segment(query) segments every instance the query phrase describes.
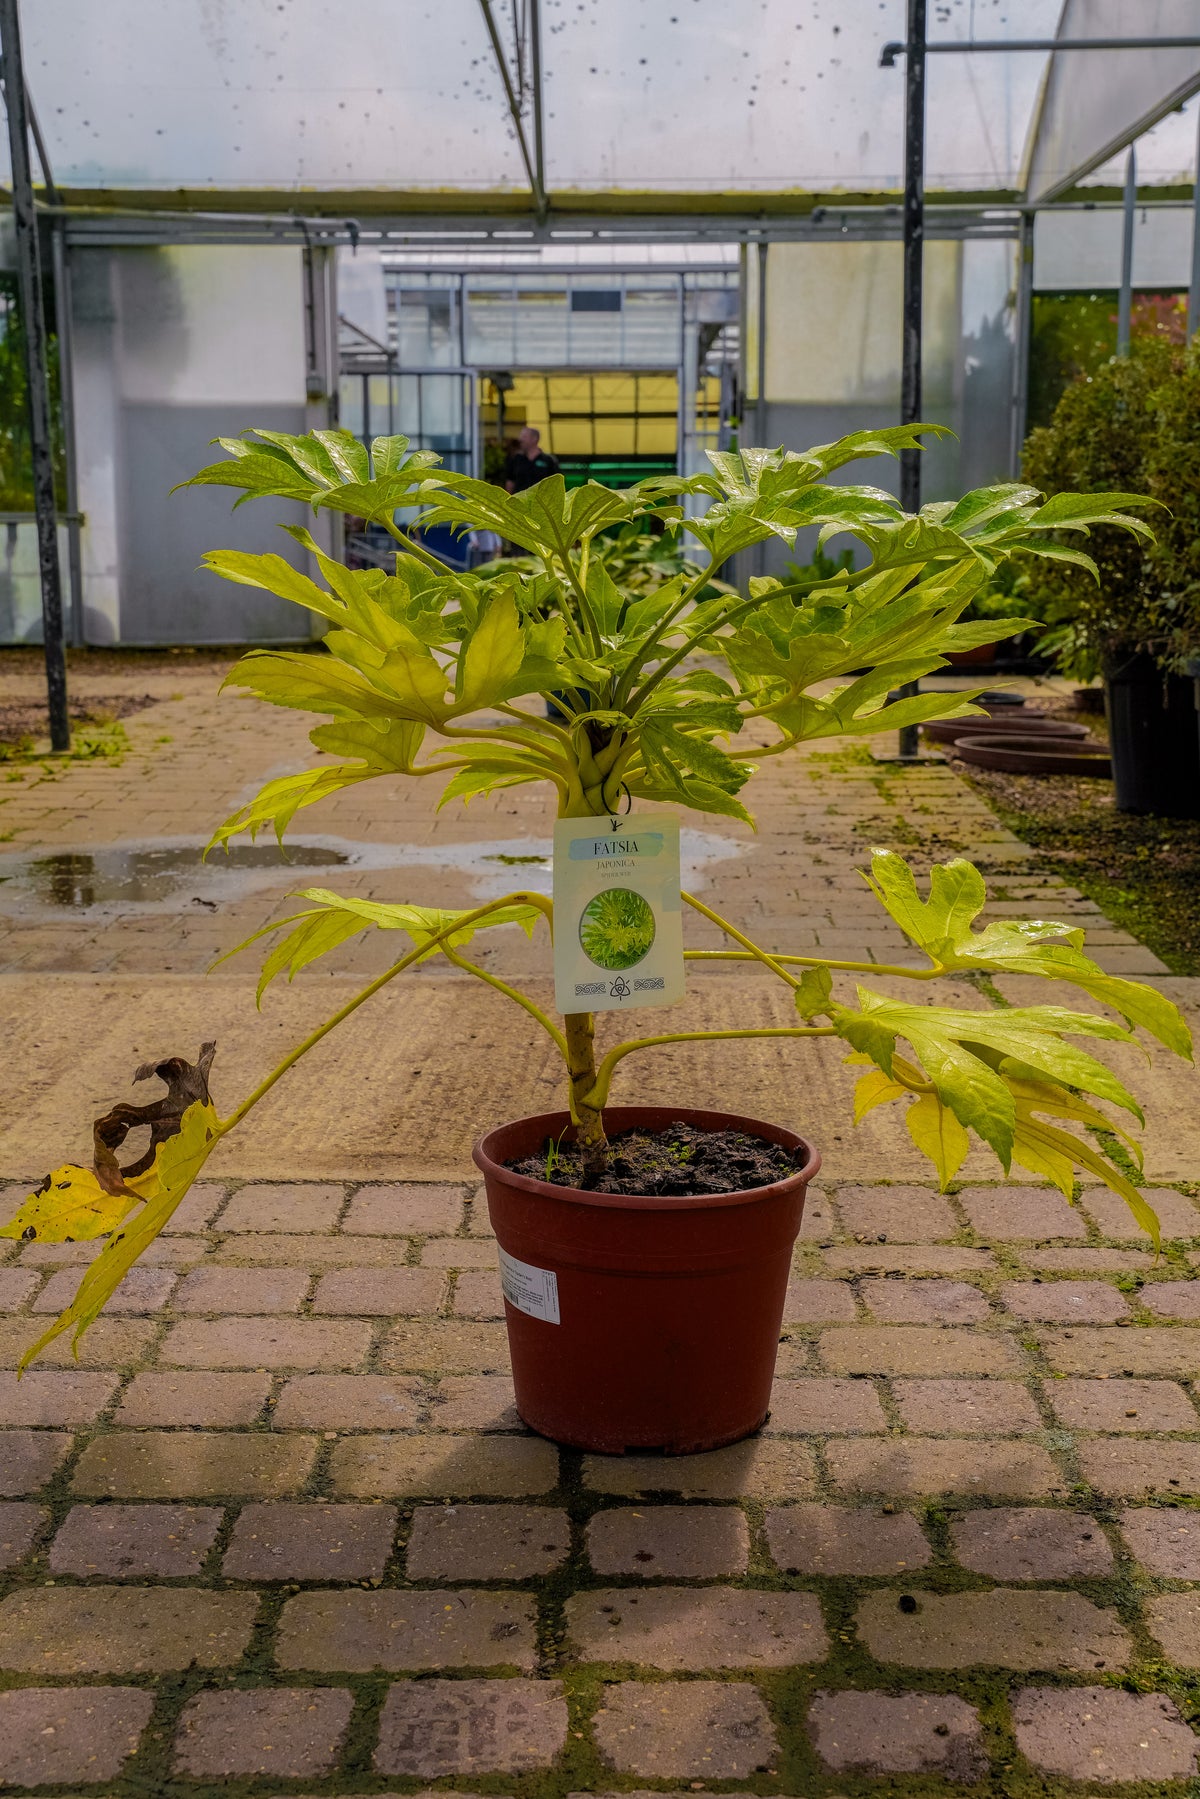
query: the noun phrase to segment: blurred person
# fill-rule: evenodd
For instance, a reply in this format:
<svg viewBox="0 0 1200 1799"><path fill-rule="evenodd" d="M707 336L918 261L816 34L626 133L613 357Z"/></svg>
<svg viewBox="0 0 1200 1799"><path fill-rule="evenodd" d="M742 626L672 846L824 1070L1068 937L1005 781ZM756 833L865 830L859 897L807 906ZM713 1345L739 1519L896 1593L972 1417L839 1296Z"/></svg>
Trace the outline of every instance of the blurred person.
<svg viewBox="0 0 1200 1799"><path fill-rule="evenodd" d="M523 492L547 477L560 472L559 465L555 458L540 448L540 433L535 427L525 426L519 433L517 450L508 460L505 488L510 493Z"/></svg>

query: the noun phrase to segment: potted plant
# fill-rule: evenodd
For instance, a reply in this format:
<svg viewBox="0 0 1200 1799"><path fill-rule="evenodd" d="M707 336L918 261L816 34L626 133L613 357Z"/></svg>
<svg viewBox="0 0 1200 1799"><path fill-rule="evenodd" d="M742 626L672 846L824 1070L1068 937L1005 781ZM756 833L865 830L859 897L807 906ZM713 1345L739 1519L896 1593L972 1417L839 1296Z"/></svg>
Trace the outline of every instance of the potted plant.
<svg viewBox="0 0 1200 1799"><path fill-rule="evenodd" d="M1100 581L1092 582L1073 563L1042 563L1037 572L1038 600L1052 629L1042 641L1066 673L1087 679L1104 674L1116 800L1119 810L1185 817L1200 817L1200 742L1194 684L1185 669L1200 650L1200 346L1185 350L1160 338L1136 339L1128 356L1117 357L1067 387L1049 424L1029 434L1023 463L1027 478L1051 495L1125 487L1145 492L1163 505L1153 542L1105 526L1097 531L1093 548Z"/></svg>
<svg viewBox="0 0 1200 1799"><path fill-rule="evenodd" d="M272 702L327 716L310 734L322 762L273 781L215 832L214 846L270 827L280 838L305 806L367 780L431 779L445 802L536 782L549 793L566 836L611 855L636 831L667 838L678 808L749 819L743 795L757 763L815 739L838 739L975 711L969 693L887 697L994 629L957 621L999 563L1018 550L1089 559L1055 540L1098 519L1146 536L1113 494L1041 500L1029 487L998 485L908 517L882 489L828 481L844 463L919 446L918 429L859 433L802 454L755 450L711 456L712 475L651 479L623 492L551 478L519 496L441 469L394 437L370 448L336 431L221 440L229 455L194 478L381 522L397 543L395 571L345 569L299 527L284 527L314 557L317 580L277 556L215 550L207 560L217 574L291 599L329 624L321 652L251 651L228 680ZM555 1014L469 957L471 937L488 927L553 925L552 900L523 889L460 911L378 903L307 889L302 909L272 927L259 992L364 930L397 931L411 946L221 1120L208 1093L211 1044L194 1066L180 1058L137 1071L166 1081L167 1098L148 1108L119 1106L95 1125L95 1167L60 1167L6 1228L8 1236L108 1236L72 1303L25 1359L65 1328L84 1329L170 1215L215 1147L310 1046L406 969L438 956L507 996L562 1056L562 1109L488 1129L476 1149L500 1250L519 1410L534 1429L595 1450L708 1448L755 1430L766 1412L790 1257L817 1151L791 1128L721 1113L610 1102L629 1059L662 1045L718 1038L833 1039L860 1069L855 1113L894 1102L945 1186L962 1166L972 1130L999 1156L1072 1191L1076 1168L1107 1182L1153 1233L1155 1216L1115 1159L1065 1125L1125 1136L1103 1104L1141 1115L1123 1082L1071 1039L1127 1040L1137 1026L1186 1056L1190 1040L1176 1009L1156 991L1105 974L1084 955L1080 930L1046 920L975 925L986 898L981 875L965 860L933 868L926 896L900 856L877 850L866 881L920 958L890 969L863 961L770 953L701 901L683 894L682 906L720 928L725 948L681 948L680 963L747 962L787 990L793 1017L785 1026L673 1032L669 1015L643 1015L647 1034L598 1046L593 1011ZM1125 1020L1052 1006L941 1008L845 985L844 976L889 976L915 984L964 973L1034 975L1072 984ZM755 578L744 595L713 583L730 556L766 538L809 527L856 534L870 562L789 582ZM468 573L445 568L395 522L399 508L446 527L495 529L533 561ZM616 583L599 548L606 533L638 521L700 547L668 581ZM647 922L637 904L588 908L592 965L636 972ZM148 1119L155 1135L149 1155L122 1170L116 1154L129 1128ZM683 515L688 494L711 502L701 518ZM575 942L572 918L561 920L558 947Z"/></svg>

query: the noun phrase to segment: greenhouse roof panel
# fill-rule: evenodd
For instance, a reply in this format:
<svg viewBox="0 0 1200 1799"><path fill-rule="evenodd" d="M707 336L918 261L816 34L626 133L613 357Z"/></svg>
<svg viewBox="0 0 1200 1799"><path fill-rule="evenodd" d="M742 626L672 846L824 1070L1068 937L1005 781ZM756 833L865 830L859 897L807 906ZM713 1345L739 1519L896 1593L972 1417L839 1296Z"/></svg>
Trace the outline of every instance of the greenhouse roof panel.
<svg viewBox="0 0 1200 1799"><path fill-rule="evenodd" d="M25 0L25 66L58 183L68 190L163 193L188 201L223 194L439 195L514 198L528 193L525 168L479 0L358 0L351 12L330 0L123 0L81 8L75 0ZM904 66L879 67L883 43L905 36L905 0L583 0L541 0L547 186L552 195L878 194L896 192L901 178ZM932 190L1009 193L1019 188L1048 58L1040 53L931 56L928 71L927 186ZM931 41L1052 37L1063 0L933 0ZM516 66L513 0L491 0L515 87L524 83L527 136L532 137L528 56Z"/></svg>

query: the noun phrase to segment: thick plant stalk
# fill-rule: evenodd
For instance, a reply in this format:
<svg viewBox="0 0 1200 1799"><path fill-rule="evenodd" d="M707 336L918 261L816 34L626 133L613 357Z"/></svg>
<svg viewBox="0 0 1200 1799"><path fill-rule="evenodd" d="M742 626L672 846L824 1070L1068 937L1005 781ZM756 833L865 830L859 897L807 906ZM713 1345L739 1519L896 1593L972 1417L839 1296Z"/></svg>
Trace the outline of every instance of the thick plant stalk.
<svg viewBox="0 0 1200 1799"><path fill-rule="evenodd" d="M597 1074L594 1049L594 1016L591 1012L565 1015L568 1066L572 1109L578 1124L578 1139L585 1151L585 1170L590 1174L606 1169L608 1148L601 1107L588 1102L595 1088Z"/></svg>

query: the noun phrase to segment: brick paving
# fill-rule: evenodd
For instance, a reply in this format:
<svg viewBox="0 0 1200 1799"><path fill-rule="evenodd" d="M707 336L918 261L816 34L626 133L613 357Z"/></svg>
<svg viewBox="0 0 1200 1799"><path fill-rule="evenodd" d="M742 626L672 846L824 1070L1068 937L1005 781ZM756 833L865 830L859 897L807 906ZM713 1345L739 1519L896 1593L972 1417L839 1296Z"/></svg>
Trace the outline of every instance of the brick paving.
<svg viewBox="0 0 1200 1799"><path fill-rule="evenodd" d="M998 1180L974 1162L949 1196L916 1177L898 1133L873 1168L835 1124L795 1257L770 1422L755 1441L694 1458L579 1456L532 1438L515 1413L491 1235L469 1163L439 1135L432 1163L392 1119L391 1148L336 1179L320 1159L207 1180L74 1359L62 1344L18 1384L11 1370L93 1253L88 1245L0 1245L0 1702L0 1788L129 1799L145 1795L415 1794L436 1780L448 1792L524 1799L715 1788L764 1795L1091 1794L1120 1783L1184 1799L1200 1775L1200 1278L1200 1160L1149 1180L1167 1240L1160 1259L1108 1194L1085 1188L1076 1207L1040 1183ZM768 786L763 844L712 871L712 889L773 941L831 943L870 914L849 871L869 829L911 844L900 825L982 851L1004 888L995 906L1102 919L1066 887L1025 877L1023 850L946 769L884 777L854 759L813 764L821 792L797 812L799 786ZM205 707L189 692L129 721L136 750L122 767L76 766L46 785L26 776L4 795L14 852L135 834L152 808L137 783L178 783L208 818L295 750L295 720L235 729L217 800L201 781L194 738ZM207 912L174 937L151 920L3 922L12 981L45 969L77 991L112 970L188 969L270 916L278 888L239 897L218 935ZM808 858L802 881L777 860L781 829ZM5 1184L40 1174L21 1148L0 1167ZM488 952L512 974L526 969L524 940ZM320 1131L337 1138L346 1086L331 1092ZM899 947L876 919L867 940L881 959ZM346 972L374 972L371 948L346 952ZM366 810L336 828L358 838L374 828ZM397 898L367 870L346 885ZM427 873L417 899L450 898ZM455 842L481 827L446 824ZM176 742L152 750L166 721Z"/></svg>

